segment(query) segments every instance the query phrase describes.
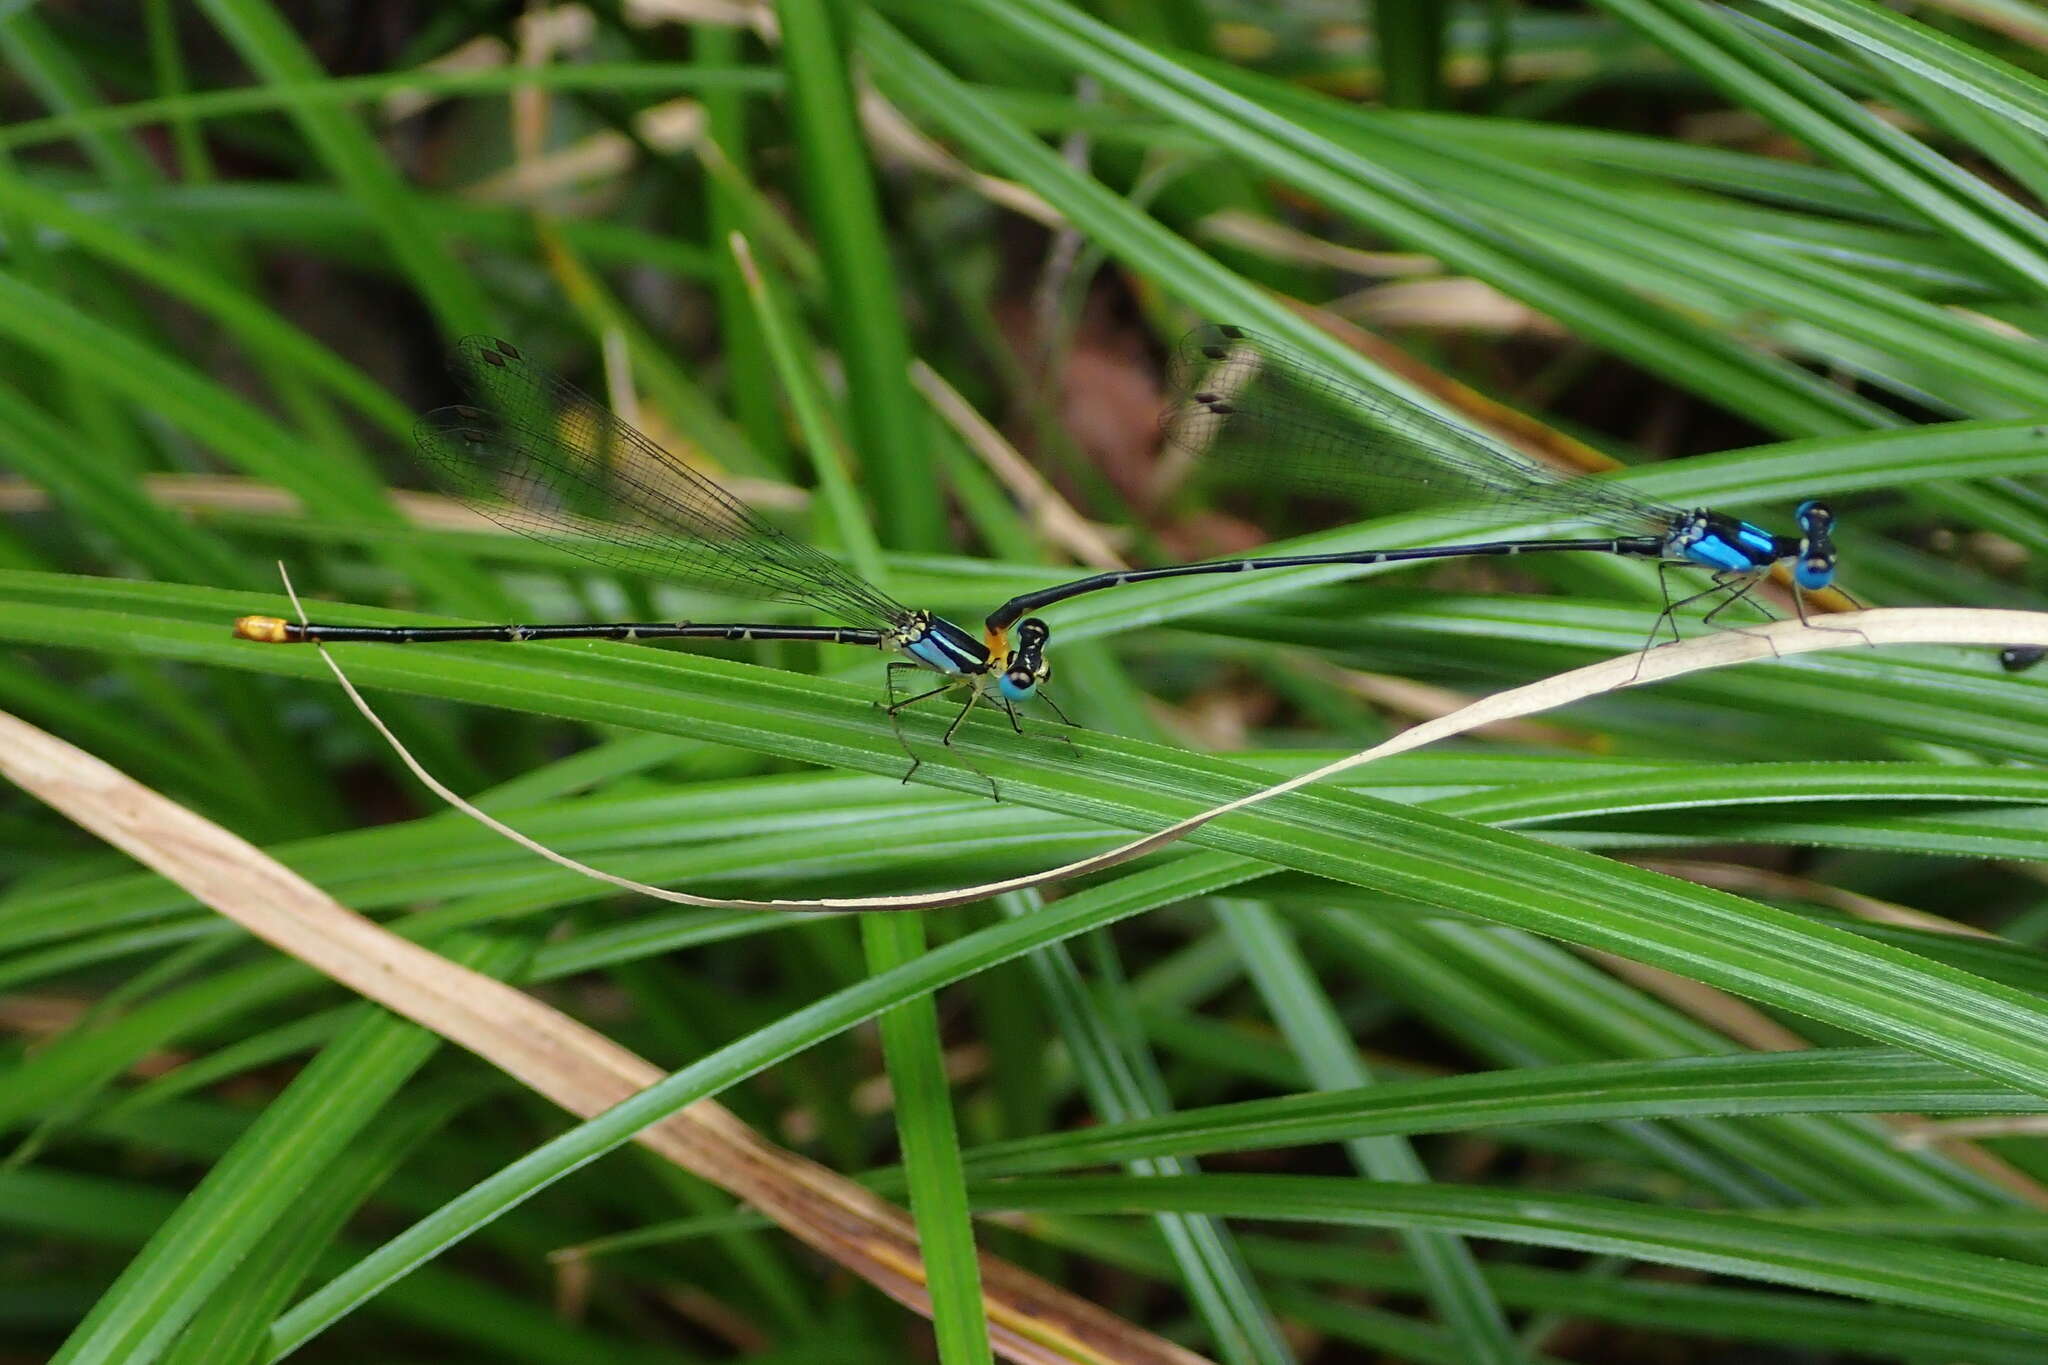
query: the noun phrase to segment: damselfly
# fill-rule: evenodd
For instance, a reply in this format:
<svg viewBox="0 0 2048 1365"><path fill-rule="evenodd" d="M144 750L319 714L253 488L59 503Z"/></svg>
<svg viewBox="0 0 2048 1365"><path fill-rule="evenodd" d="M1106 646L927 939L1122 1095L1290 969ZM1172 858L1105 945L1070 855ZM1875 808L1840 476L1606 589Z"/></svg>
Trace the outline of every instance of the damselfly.
<svg viewBox="0 0 2048 1365"><path fill-rule="evenodd" d="M1473 431L1415 407L1398 408L1316 365L1286 345L1243 328L1213 325L1194 332L1175 357L1175 401L1167 412L1167 440L1181 451L1247 465L1271 486L1366 496L1381 510L1438 501L1490 520L1563 521L1600 525L1615 534L1589 539L1515 539L1372 551L1244 558L1102 573L1015 597L987 617L987 639L998 642L1028 613L1077 596L1127 584L1178 577L1321 565L1368 565L1471 556L1509 556L1554 552L1593 552L1656 560L1661 571L1683 564L1711 571L1713 586L1674 602L1668 593L1647 645L1681 607L1704 596L1722 595L1707 620L1747 597L1775 564L1789 562L1803 620L1802 593L1828 587L1836 572L1832 511L1820 501L1803 501L1793 513L1801 534L1790 538L1709 508L1682 509L1649 502L1604 479L1564 479L1503 449Z"/></svg>
<svg viewBox="0 0 2048 1365"><path fill-rule="evenodd" d="M772 526L720 486L502 340L473 336L459 343L450 365L472 402L428 412L415 427L417 449L445 492L504 526L614 571L660 575L729 593L808 607L843 624L648 622L437 627L373 627L304 623L254 615L235 622L236 636L266 643L429 643L473 641L716 639L734 641L802 641L863 646L906 656L888 665L888 714L912 763L905 782L922 762L903 738L898 713L919 701L963 689L969 695L942 737L948 746L974 705L990 694L1021 734L1015 704L1045 693L1047 628L1035 618L1017 621L1014 642L1006 628L996 649L931 611L909 609L823 553ZM936 672L944 681L924 692L898 699L895 684L901 670Z"/></svg>

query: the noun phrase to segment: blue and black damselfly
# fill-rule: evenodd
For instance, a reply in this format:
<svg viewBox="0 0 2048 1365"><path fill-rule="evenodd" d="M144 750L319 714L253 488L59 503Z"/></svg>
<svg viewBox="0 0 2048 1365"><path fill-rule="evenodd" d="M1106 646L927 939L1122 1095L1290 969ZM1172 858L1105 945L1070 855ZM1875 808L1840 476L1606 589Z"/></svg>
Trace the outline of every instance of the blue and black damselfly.
<svg viewBox="0 0 2048 1365"><path fill-rule="evenodd" d="M888 665L888 714L912 763L905 782L922 762L904 738L897 717L905 707L963 689L968 696L942 737L946 745L984 695L998 703L1021 734L1015 705L1037 695L1049 673L1044 622L1024 618L995 650L935 613L908 608L814 548L775 528L721 487L504 341L474 336L459 343L450 365L472 403L438 409L422 417L415 428L418 450L443 490L501 525L617 572L655 574L731 594L804 606L844 624L648 622L440 627L371 627L294 622L272 617L243 617L234 624L237 637L267 643L430 643L476 641L712 639L734 641L798 641L861 646L904 655ZM903 670L938 674L944 681L926 691L899 699L895 683Z"/></svg>
<svg viewBox="0 0 2048 1365"><path fill-rule="evenodd" d="M1668 592L1645 649L1668 622L1676 639L1675 611L1698 598L1720 595L1707 620L1749 596L1775 565L1789 562L1798 610L1804 620L1803 593L1829 587L1836 572L1832 511L1816 500L1795 508L1799 536L1779 536L1749 522L1704 507L1688 510L1649 502L1606 480L1562 478L1421 407L1396 407L1313 363L1287 345L1237 326L1210 326L1193 333L1176 355L1166 437L1178 450L1247 467L1269 486L1366 497L1381 511L1434 502L1493 521L1564 521L1601 525L1614 534L1586 539L1515 539L1383 550L1243 558L1103 573L1014 597L986 618L987 640L1000 642L1025 615L1077 596L1127 584L1179 577L1324 565L1370 565L1462 557L1586 551L1655 560L1660 570L1689 565L1710 571L1713 586L1674 602Z"/></svg>

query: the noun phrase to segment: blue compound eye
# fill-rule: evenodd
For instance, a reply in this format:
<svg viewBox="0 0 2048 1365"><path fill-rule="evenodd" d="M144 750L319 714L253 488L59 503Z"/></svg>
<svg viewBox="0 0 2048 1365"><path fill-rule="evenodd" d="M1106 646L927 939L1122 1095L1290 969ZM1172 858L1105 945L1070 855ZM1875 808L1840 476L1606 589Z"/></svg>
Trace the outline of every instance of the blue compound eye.
<svg viewBox="0 0 2048 1365"><path fill-rule="evenodd" d="M1820 501L1809 500L1799 504L1794 513L1803 533L1798 553L1792 565L1793 578L1801 589L1812 591L1830 586L1837 563L1831 535L1834 518L1832 510Z"/></svg>
<svg viewBox="0 0 2048 1365"><path fill-rule="evenodd" d="M997 683L998 689L1003 696L1011 701L1024 701L1034 696L1039 679L1031 673L1020 670L1010 670L1000 674Z"/></svg>

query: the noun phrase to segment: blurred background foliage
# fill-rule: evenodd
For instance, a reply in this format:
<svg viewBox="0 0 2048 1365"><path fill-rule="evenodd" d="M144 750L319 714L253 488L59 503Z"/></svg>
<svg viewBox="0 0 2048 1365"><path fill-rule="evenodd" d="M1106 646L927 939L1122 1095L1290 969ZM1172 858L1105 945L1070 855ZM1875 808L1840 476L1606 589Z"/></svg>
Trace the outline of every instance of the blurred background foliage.
<svg viewBox="0 0 2048 1365"><path fill-rule="evenodd" d="M990 1352L973 1243L1115 1312L1133 1335L1223 1361L2038 1361L2048 1343L2048 1156L2026 1119L1910 1117L2039 1110L2048 1093L2045 684L1952 649L1813 656L1647 688L1366 769L1062 897L866 923L650 908L553 869L430 803L303 653L229 641L235 614L281 611L274 561L339 621L758 618L691 585L597 573L421 494L410 416L453 396L440 357L464 333L509 336L789 527L967 625L1012 593L1117 563L1431 542L1470 525L1172 476L1158 441L1165 355L1200 320L1257 325L1366 385L1473 423L1566 472L1616 467L1647 496L1786 522L1801 497L1837 504L1847 587L1866 603L2041 606L2048 322L2048 20L2031 0L1469 0L813 0L444 5L149 0L0 10L0 703L251 839L352 906L549 999L665 1067L729 1060L704 1086L765 1137L910 1202L928 1251L932 1324L769 1227L718 1188L633 1149L479 1211L449 1204L568 1124L502 1076L324 985L19 793L0 795L0 1360L358 1360L977 1360ZM928 761L907 787L871 657L812 647L472 646L345 655L399 732L442 778L537 837L623 873L716 895L819 896L942 887L1049 866L1517 682L1638 647L1658 596L1648 565L1565 559L1153 584L1054 612L1055 693L1085 731L978 718L939 754L940 715L906 722ZM403 1227L442 1228L454 1247L352 1311L307 1298Z"/></svg>

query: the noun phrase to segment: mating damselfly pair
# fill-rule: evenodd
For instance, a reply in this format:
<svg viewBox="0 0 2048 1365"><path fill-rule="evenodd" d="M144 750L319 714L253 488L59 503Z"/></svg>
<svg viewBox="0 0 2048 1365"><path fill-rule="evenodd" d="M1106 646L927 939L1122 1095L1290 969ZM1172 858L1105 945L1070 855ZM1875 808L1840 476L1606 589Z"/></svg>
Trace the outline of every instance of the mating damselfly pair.
<svg viewBox="0 0 2048 1365"><path fill-rule="evenodd" d="M1790 563L1796 593L1828 587L1836 568L1830 509L1811 500L1795 509L1799 536L1781 536L1720 512L1659 506L1604 480L1559 478L1469 430L1415 407L1399 408L1324 370L1284 344L1237 327L1207 327L1184 342L1174 368L1177 397L1168 414L1169 440L1205 458L1236 458L1321 491L1341 490L1378 500L1442 502L1495 521L1567 521L1601 527L1608 535L1584 539L1525 539L1225 560L1096 574L1013 598L988 615L981 639L933 611L910 609L821 552L772 526L724 489L504 341L473 336L459 344L451 365L471 402L427 413L415 428L419 452L443 490L502 525L617 572L656 574L734 595L801 605L832 624L650 622L442 627L364 627L242 617L236 635L266 643L713 639L850 644L902 655L888 665L889 717L926 698L966 693L941 742L948 744L977 703L997 704L1019 731L1017 704L1047 696L1049 628L1030 612L1088 593L1163 578L1290 568L1560 552L1602 553L1707 569L1713 586L1675 602L1669 593L1644 648L1686 602L1718 594L1708 618L1745 599L1777 563ZM938 674L936 687L898 698L898 673Z"/></svg>

